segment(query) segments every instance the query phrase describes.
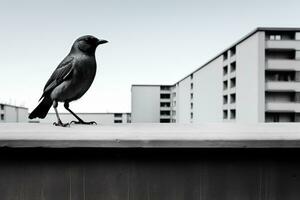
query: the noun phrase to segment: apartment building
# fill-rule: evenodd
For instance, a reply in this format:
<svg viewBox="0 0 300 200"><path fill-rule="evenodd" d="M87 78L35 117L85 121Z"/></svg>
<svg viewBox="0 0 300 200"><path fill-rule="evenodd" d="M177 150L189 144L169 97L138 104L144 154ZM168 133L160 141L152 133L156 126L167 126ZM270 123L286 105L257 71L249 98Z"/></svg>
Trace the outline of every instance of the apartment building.
<svg viewBox="0 0 300 200"><path fill-rule="evenodd" d="M76 113L79 117L86 121L94 121L98 124L107 125L125 123L131 123L131 114L129 113ZM35 119L30 121L30 122L37 123L52 123L57 121L56 114L54 113L48 113L46 117L43 119ZM61 119L63 122L67 122L76 121L75 117L72 114L68 113L60 113L59 115Z"/></svg>
<svg viewBox="0 0 300 200"><path fill-rule="evenodd" d="M131 90L132 96L132 121L136 122L163 123L168 123L172 122L172 112L173 110L171 104L174 97L173 89L174 87L170 85L133 85Z"/></svg>
<svg viewBox="0 0 300 200"><path fill-rule="evenodd" d="M7 104L1 104L0 102L0 123L11 122L27 122L28 120L28 108L17 106L15 106Z"/></svg>
<svg viewBox="0 0 300 200"><path fill-rule="evenodd" d="M203 122L243 122L247 123L268 122L300 122L300 28L258 28L253 31L217 55L206 63L179 81L172 85L132 85L132 122L200 123Z"/></svg>

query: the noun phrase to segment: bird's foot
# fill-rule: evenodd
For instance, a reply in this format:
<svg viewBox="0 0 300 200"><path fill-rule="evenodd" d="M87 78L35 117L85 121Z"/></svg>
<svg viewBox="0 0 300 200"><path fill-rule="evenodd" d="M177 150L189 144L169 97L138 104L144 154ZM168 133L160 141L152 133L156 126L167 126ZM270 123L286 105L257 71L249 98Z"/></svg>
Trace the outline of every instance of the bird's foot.
<svg viewBox="0 0 300 200"><path fill-rule="evenodd" d="M71 121L70 124L75 123L73 124L77 124L90 125L96 125L98 124L94 121L89 122L81 121Z"/></svg>
<svg viewBox="0 0 300 200"><path fill-rule="evenodd" d="M57 126L66 127L70 127L70 123L63 123L60 121L56 122L54 122L53 125Z"/></svg>

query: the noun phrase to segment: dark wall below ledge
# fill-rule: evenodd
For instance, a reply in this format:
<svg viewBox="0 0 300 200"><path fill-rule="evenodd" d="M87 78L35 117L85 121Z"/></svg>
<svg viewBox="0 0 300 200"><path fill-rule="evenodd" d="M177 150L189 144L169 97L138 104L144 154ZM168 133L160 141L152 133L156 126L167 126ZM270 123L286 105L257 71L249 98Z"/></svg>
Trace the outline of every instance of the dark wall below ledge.
<svg viewBox="0 0 300 200"><path fill-rule="evenodd" d="M110 199L135 200L195 200L200 200L265 199L298 199L300 195L300 149L286 148L213 148L127 148L0 148L0 194L1 200L27 199L34 200L78 200Z"/></svg>

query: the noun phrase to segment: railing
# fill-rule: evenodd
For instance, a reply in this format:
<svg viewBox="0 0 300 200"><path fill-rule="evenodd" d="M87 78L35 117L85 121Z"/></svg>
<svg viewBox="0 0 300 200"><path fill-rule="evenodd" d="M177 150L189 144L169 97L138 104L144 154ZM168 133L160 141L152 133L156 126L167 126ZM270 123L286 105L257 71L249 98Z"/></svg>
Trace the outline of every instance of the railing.
<svg viewBox="0 0 300 200"><path fill-rule="evenodd" d="M280 59L268 59L266 63L266 69L269 70L278 70L282 71L283 70L287 70L300 71L300 60L296 60Z"/></svg>
<svg viewBox="0 0 300 200"><path fill-rule="evenodd" d="M266 111L281 112L300 112L300 102L296 103L298 102L267 102L266 105Z"/></svg>
<svg viewBox="0 0 300 200"><path fill-rule="evenodd" d="M266 43L266 49L300 49L300 41L298 40L277 40L279 41L273 40L267 40Z"/></svg>
<svg viewBox="0 0 300 200"><path fill-rule="evenodd" d="M266 87L266 91L292 91L292 92L296 91L296 92L300 91L300 82L296 81L267 81L265 87Z"/></svg>

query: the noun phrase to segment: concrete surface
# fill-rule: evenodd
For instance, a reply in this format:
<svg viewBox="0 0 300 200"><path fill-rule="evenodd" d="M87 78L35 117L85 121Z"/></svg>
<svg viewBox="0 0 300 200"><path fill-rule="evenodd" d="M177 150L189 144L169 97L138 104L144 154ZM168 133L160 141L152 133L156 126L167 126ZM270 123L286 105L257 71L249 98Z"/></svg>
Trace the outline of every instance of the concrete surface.
<svg viewBox="0 0 300 200"><path fill-rule="evenodd" d="M68 147L107 147L138 148L142 147L147 148L219 148L227 147L234 148L255 148L259 147L270 148L293 147L300 148L300 124L287 123L275 124L236 124L232 123L206 124L188 125L190 124L125 124L105 126L97 125L92 126L74 125L66 128L56 127L51 124L4 123L0 125L0 147L59 147L63 148Z"/></svg>
<svg viewBox="0 0 300 200"><path fill-rule="evenodd" d="M113 148L117 147L128 148L222 148L226 147L233 148L296 148L300 147L300 124L296 123L264 124L240 124L230 123L208 124L199 124L195 125L185 124L139 124L101 125L86 126L80 125L74 125L66 128L56 127L51 124L4 123L0 125L0 147L58 147L62 148L73 147L109 147Z"/></svg>

